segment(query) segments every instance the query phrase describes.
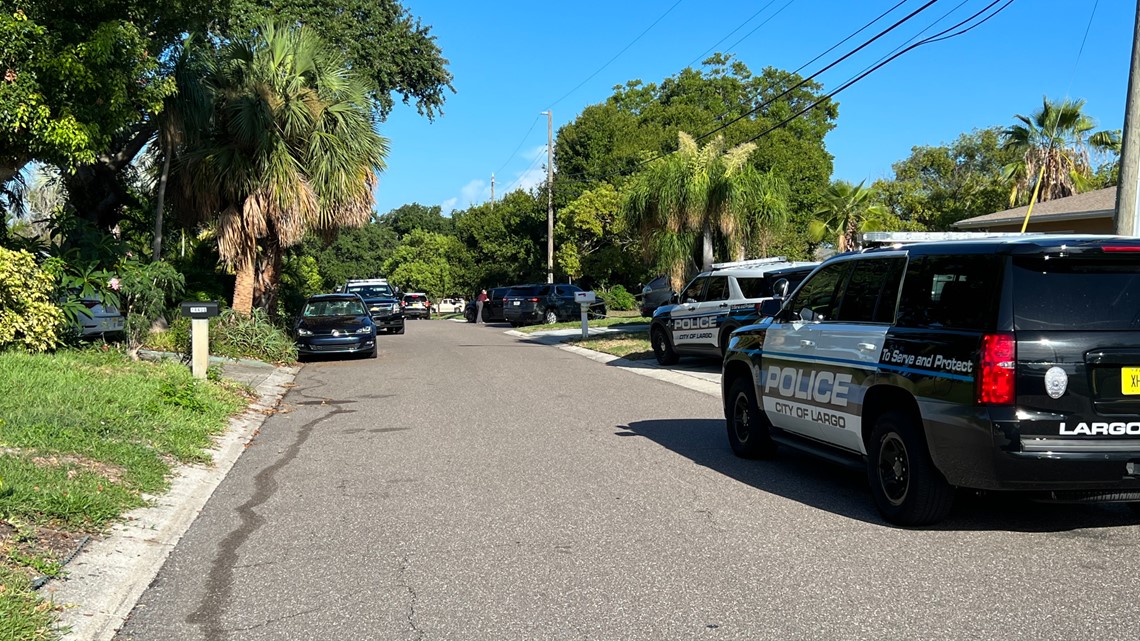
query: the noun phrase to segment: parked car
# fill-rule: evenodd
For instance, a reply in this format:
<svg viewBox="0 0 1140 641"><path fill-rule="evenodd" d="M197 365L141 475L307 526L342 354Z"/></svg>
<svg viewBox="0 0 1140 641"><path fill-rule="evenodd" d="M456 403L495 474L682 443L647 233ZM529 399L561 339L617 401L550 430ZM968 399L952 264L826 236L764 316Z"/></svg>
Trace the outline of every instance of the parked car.
<svg viewBox="0 0 1140 641"><path fill-rule="evenodd" d="M294 330L296 344L300 355L328 354L354 354L365 353L372 357L377 355L376 328L362 298L358 294L337 293L312 296L307 300Z"/></svg>
<svg viewBox="0 0 1140 641"><path fill-rule="evenodd" d="M344 293L358 294L364 300L377 331L384 331L396 334L404 334L405 324L405 319L400 299L394 289L385 279L348 280L343 289Z"/></svg>
<svg viewBox="0 0 1140 641"><path fill-rule="evenodd" d="M431 304L429 299L426 294L413 292L404 294L402 301L403 312L406 318L431 318Z"/></svg>
<svg viewBox="0 0 1140 641"><path fill-rule="evenodd" d="M504 296L510 291L511 287L496 287L488 290L488 300L484 303L482 313L482 322L498 322L504 320L503 311ZM478 292L472 298L465 311L465 317L468 322L475 322L475 316L477 312L477 304Z"/></svg>
<svg viewBox="0 0 1140 641"><path fill-rule="evenodd" d="M780 297L774 290L776 281L789 276L802 280L817 264L813 262L791 262L780 257L748 261L714 264L713 270L701 273L689 283L673 304L661 306L654 313L650 329L650 338L654 353L659 363L665 365L675 364L682 354L705 355L719 358L723 356L732 331L760 320L759 307L764 300ZM782 276L772 276L774 271L780 271Z"/></svg>
<svg viewBox="0 0 1140 641"><path fill-rule="evenodd" d="M669 304L674 293L670 286L670 278L664 274L655 278L643 287L640 296L639 310L642 316L647 318L651 317L656 309L662 305Z"/></svg>
<svg viewBox="0 0 1140 641"><path fill-rule="evenodd" d="M434 304L433 309L437 314L452 313L464 313L466 304L463 297L457 298L445 298Z"/></svg>
<svg viewBox="0 0 1140 641"><path fill-rule="evenodd" d="M507 294L503 302L504 319L515 326L540 322L548 324L580 318L581 308L575 297L576 293L583 291L579 286L570 284L539 284L512 288ZM604 317L606 313L605 303L599 300L590 306L589 313L591 317Z"/></svg>
<svg viewBox="0 0 1140 641"><path fill-rule="evenodd" d="M79 300L86 310L77 315L78 327L78 332L81 338L121 338L125 331L125 315L116 307L112 305L105 305L98 297Z"/></svg>

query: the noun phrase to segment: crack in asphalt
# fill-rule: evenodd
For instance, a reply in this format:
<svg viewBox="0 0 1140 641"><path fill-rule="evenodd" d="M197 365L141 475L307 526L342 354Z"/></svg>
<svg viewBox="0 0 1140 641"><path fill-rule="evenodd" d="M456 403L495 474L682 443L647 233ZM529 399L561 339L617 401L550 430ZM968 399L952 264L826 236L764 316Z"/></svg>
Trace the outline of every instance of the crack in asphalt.
<svg viewBox="0 0 1140 641"><path fill-rule="evenodd" d="M255 489L253 495L237 509L241 524L218 544L218 552L213 561L208 575L204 594L197 609L185 618L185 623L200 627L206 641L222 641L227 631L221 624L221 618L232 595L235 569L237 569L238 551L252 535L266 523L266 519L254 510L271 498L279 488L275 477L276 473L296 458L317 424L339 414L353 413L341 406L341 402L328 399L317 399L318 404L328 406L331 410L301 426L294 441L277 461L255 475ZM315 379L320 384L305 390L295 389L302 397L315 398L306 392L326 386L327 382Z"/></svg>
<svg viewBox="0 0 1140 641"><path fill-rule="evenodd" d="M424 639L426 635L423 631L419 629L415 621L416 613L416 607L418 596L413 586L405 579L407 570L409 565L409 556L400 556L399 581L398 585L407 591L410 599L406 619L411 631L415 633L417 639Z"/></svg>

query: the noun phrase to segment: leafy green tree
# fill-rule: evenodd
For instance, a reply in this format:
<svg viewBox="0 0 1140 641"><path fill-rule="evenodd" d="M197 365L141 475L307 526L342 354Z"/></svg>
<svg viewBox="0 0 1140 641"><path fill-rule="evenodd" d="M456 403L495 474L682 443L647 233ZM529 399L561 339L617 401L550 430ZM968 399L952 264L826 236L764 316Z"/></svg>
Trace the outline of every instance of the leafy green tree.
<svg viewBox="0 0 1140 641"><path fill-rule="evenodd" d="M876 181L872 187L882 203L899 219L917 223L928 229L939 231L950 230L952 224L963 219L1003 210L1007 207L1009 188L1002 178L1002 168L1018 159L1016 152L1001 145L1001 128L994 127L963 134L949 145L913 147L909 157L893 164L894 178Z"/></svg>
<svg viewBox="0 0 1140 641"><path fill-rule="evenodd" d="M361 227L341 229L330 242L317 234L309 233L296 253L300 255L313 257L317 264L323 287L328 292L341 286L349 279L384 277L383 265L399 244L398 236L388 227L372 222Z"/></svg>
<svg viewBox="0 0 1140 641"><path fill-rule="evenodd" d="M1082 111L1085 102L1081 100L1069 100L1053 101L1043 98L1042 108L1029 116L1019 114L1014 117L1021 123L1005 129L1003 147L1017 153L1019 158L1005 167L1004 177L1013 184L1009 194L1009 206L1027 202L1034 197L1041 202L1072 195L1094 187L1092 165L1089 151L1090 147L1102 150L1120 149L1120 133L1106 130L1095 132L1096 122Z"/></svg>
<svg viewBox="0 0 1140 641"><path fill-rule="evenodd" d="M355 77L345 61L308 29L267 27L255 35L202 54L211 56L204 90L211 96L209 129L191 138L173 179L183 208L216 225L219 255L236 273L233 309L249 315L256 299L261 308L272 309L284 249L301 241L306 231L331 232L341 227L360 226L370 219L375 172L383 169L388 142L376 132L365 84Z"/></svg>
<svg viewBox="0 0 1140 641"><path fill-rule="evenodd" d="M652 163L637 175L630 186L624 207L627 224L636 231L648 256L653 256L659 269L670 276L676 289L681 288L687 266L698 249L702 270L711 269L717 245L723 247L727 257L742 259L747 240L757 229L783 217L787 208L786 192L780 180L771 174L758 171L746 161L755 148L750 142L726 150L723 138L717 137L702 147L688 134L680 131L678 151Z"/></svg>
<svg viewBox="0 0 1140 641"><path fill-rule="evenodd" d="M513 284L521 282L545 280L546 250L546 197L517 190L506 195L492 207L488 204L475 205L463 211L453 212L458 238L470 250L473 257L471 276L475 285L491 286Z"/></svg>
<svg viewBox="0 0 1140 641"><path fill-rule="evenodd" d="M0 349L14 346L34 352L48 351L59 344L59 333L63 319L62 312L51 302L54 286L52 277L38 267L31 253L0 248Z"/></svg>
<svg viewBox="0 0 1140 641"><path fill-rule="evenodd" d="M468 278L470 259L467 248L455 237L421 230L411 232L384 265L384 271L390 281L400 286L403 291L417 291L426 293L432 300L470 290L475 286Z"/></svg>
<svg viewBox="0 0 1140 641"><path fill-rule="evenodd" d="M858 248L859 233L882 230L889 225L889 211L876 201L874 190L863 186L863 183L856 185L846 181L835 181L825 195L824 206L815 212L815 218L809 225L809 233L812 239L818 242L830 237L835 239L836 250L841 253Z"/></svg>
<svg viewBox="0 0 1140 641"><path fill-rule="evenodd" d="M448 235L454 235L454 221L449 217L444 217L440 206L426 206L415 203L403 205L381 216L377 220L378 224L388 227L394 231L400 239L416 230L420 230Z"/></svg>
<svg viewBox="0 0 1140 641"><path fill-rule="evenodd" d="M594 188L587 191L565 206L556 211L555 230L556 264L562 272L576 279L587 274L596 280L600 277L598 261L592 260L608 247L618 247L626 254L636 244L621 214L622 196L609 182L598 182Z"/></svg>

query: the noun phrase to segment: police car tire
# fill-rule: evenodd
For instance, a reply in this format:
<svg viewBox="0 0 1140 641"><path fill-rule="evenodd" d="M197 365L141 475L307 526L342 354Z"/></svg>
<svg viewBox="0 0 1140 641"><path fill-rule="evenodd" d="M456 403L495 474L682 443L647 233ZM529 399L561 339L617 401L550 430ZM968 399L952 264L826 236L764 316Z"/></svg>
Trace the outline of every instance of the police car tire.
<svg viewBox="0 0 1140 641"><path fill-rule="evenodd" d="M672 365L678 362L679 356L674 349L665 330L659 327L655 327L651 333L651 343L654 354L659 364L664 365Z"/></svg>
<svg viewBox="0 0 1140 641"><path fill-rule="evenodd" d="M913 418L902 412L888 412L878 418L872 432L868 456L867 474L875 504L883 517L893 524L905 526L929 525L944 519L953 507L954 489L934 466L928 454L924 440ZM901 488L890 483L891 470L883 469L890 460L896 460L902 472Z"/></svg>
<svg viewBox="0 0 1140 641"><path fill-rule="evenodd" d="M728 402L725 409L728 440L735 455L742 458L752 459L771 457L777 448L770 435L770 424L763 412L759 411L755 390L750 378L740 376L729 389ZM744 411L747 422L742 425L737 411Z"/></svg>

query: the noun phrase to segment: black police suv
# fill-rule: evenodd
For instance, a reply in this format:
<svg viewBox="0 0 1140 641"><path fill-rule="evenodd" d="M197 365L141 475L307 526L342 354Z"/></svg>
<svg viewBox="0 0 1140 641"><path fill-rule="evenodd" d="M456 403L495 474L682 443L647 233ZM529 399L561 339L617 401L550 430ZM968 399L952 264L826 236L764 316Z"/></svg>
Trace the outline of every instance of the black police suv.
<svg viewBox="0 0 1140 641"><path fill-rule="evenodd" d="M294 330L299 355L334 354L366 354L373 358L377 357L376 329L361 297L356 294L337 293L312 296L307 300Z"/></svg>
<svg viewBox="0 0 1140 641"><path fill-rule="evenodd" d="M405 329L405 317L400 297L387 281L383 279L348 281L345 287L345 292L360 295L367 306L371 317L378 331L384 331L396 334L403 334Z"/></svg>
<svg viewBox="0 0 1140 641"><path fill-rule="evenodd" d="M865 467L876 506L886 520L903 526L934 523L949 514L956 488L1032 492L1036 499L1140 503L1140 240L1109 237L1026 236L1014 238L924 243L833 257L817 268L782 305L774 300L761 305L772 318L734 333L723 368L722 390L729 443L738 456L754 457L770 455L778 443Z"/></svg>

